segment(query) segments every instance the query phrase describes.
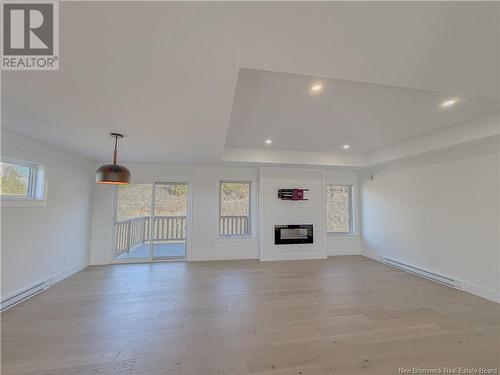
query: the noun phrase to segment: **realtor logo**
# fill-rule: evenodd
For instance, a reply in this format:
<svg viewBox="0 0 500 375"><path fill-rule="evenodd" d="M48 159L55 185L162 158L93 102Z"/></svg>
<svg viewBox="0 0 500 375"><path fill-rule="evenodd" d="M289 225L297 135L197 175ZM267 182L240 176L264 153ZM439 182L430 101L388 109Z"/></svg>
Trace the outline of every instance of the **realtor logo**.
<svg viewBox="0 0 500 375"><path fill-rule="evenodd" d="M23 3L17 2L3 2L2 6L3 32L3 46L2 69L11 70L53 70L58 69L58 6L57 2L37 2Z"/></svg>

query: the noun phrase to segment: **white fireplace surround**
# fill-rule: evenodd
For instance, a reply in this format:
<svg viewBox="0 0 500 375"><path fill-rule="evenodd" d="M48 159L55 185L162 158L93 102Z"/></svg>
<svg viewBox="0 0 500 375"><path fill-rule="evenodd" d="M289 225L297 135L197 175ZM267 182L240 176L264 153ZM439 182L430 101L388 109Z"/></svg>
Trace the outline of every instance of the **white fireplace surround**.
<svg viewBox="0 0 500 375"><path fill-rule="evenodd" d="M327 257L326 213L324 189L325 185L325 171L316 169L296 168L264 167L260 169L260 197L259 201L260 209L260 259L264 261L273 260L318 259ZM313 224L314 243L285 244L275 244L274 231L276 225ZM288 201L279 199L276 192L281 188L297 188L310 189L307 193L307 200L299 201Z"/></svg>

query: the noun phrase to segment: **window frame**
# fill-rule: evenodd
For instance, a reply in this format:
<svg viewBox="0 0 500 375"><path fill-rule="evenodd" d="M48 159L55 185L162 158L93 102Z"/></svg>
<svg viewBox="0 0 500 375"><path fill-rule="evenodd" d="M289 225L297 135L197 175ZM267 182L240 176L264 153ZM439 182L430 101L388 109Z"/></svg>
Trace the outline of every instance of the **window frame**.
<svg viewBox="0 0 500 375"><path fill-rule="evenodd" d="M225 239L226 238L248 238L252 237L252 232L253 228L252 223L252 187L253 181L247 180L236 180L220 179L218 182L218 188L219 192L218 197L218 206L217 229L217 237ZM243 184L247 184L249 188L248 191L248 205L247 226L248 228L247 233L241 234L222 234L220 228L220 224L222 209L221 199L222 197L222 185L223 183Z"/></svg>
<svg viewBox="0 0 500 375"><path fill-rule="evenodd" d="M326 227L327 235L340 236L351 236L355 235L355 229L354 206L354 183L338 183L327 183L325 190ZM333 186L345 187L349 187L349 231L345 232L341 232L333 231L329 230L328 215L328 193L327 195L328 189Z"/></svg>
<svg viewBox="0 0 500 375"><path fill-rule="evenodd" d="M1 163L3 163L21 167L25 167L29 169L28 184L27 195L0 195L2 199L13 200L24 200L35 199L35 191L37 170L37 166L36 164L20 161L9 160L2 158Z"/></svg>
<svg viewBox="0 0 500 375"><path fill-rule="evenodd" d="M17 159L14 158L1 156L0 158L2 163L12 164L14 165L26 167L30 169L30 174L28 184L28 195L24 196L14 195L0 195L0 200L2 207L18 207L41 206L45 206L47 203L46 194L47 196L47 185L45 168L43 165L36 162Z"/></svg>

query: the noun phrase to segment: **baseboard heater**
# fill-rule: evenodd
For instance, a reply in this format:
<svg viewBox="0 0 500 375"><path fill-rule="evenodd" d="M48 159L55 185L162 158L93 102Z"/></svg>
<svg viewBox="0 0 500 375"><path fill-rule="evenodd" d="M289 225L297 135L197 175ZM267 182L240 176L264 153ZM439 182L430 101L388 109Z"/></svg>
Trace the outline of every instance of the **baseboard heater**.
<svg viewBox="0 0 500 375"><path fill-rule="evenodd" d="M463 286L461 281L457 280L441 275L419 268L406 264L390 258L382 257L384 263L392 267L414 274L439 283L453 288L463 290Z"/></svg>
<svg viewBox="0 0 500 375"><path fill-rule="evenodd" d="M0 310L2 312L15 305L47 289L50 285L50 280L48 280L37 284L13 295L1 301L1 305Z"/></svg>

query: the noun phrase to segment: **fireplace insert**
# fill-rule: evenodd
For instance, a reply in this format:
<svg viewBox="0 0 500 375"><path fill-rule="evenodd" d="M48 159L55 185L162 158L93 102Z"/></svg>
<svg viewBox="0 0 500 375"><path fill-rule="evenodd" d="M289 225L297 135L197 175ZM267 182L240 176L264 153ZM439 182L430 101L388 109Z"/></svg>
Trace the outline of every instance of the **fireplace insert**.
<svg viewBox="0 0 500 375"><path fill-rule="evenodd" d="M313 243L313 224L301 224L297 225L275 225L275 245L290 244L298 244Z"/></svg>

